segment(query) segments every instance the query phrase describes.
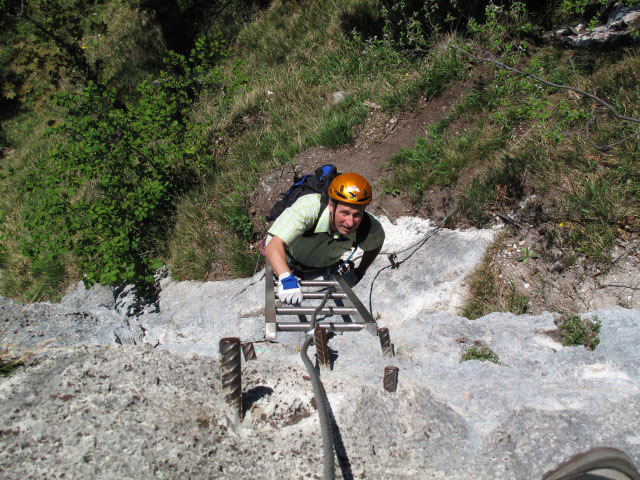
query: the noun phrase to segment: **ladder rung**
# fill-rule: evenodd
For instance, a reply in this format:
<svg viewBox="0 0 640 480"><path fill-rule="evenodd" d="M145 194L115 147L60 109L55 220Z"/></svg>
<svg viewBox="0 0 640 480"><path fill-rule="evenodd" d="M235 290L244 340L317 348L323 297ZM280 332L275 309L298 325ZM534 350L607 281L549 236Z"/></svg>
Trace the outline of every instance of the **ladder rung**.
<svg viewBox="0 0 640 480"><path fill-rule="evenodd" d="M304 280L299 282L299 285L302 287L306 286L309 287L334 286L338 287L339 285L337 281L333 280L312 280L304 281Z"/></svg>
<svg viewBox="0 0 640 480"><path fill-rule="evenodd" d="M334 287L339 288L339 283L334 280L300 280L298 282L299 286L304 287ZM274 279L274 286L278 285L277 279Z"/></svg>
<svg viewBox="0 0 640 480"><path fill-rule="evenodd" d="M276 307L276 314L281 315L311 315L317 310L312 307ZM348 315L357 314L357 309L350 307L327 307L329 308L324 308L318 311L318 314L323 315Z"/></svg>
<svg viewBox="0 0 640 480"><path fill-rule="evenodd" d="M306 299L323 299L325 295L325 293L321 292L303 292L303 298ZM331 293L328 295L328 299L344 299L348 296L344 293Z"/></svg>
<svg viewBox="0 0 640 480"><path fill-rule="evenodd" d="M317 328L336 331L358 331L364 329L365 325L361 323L325 323L320 322L316 323ZM310 327L310 323L277 322L277 330L282 331L307 331Z"/></svg>

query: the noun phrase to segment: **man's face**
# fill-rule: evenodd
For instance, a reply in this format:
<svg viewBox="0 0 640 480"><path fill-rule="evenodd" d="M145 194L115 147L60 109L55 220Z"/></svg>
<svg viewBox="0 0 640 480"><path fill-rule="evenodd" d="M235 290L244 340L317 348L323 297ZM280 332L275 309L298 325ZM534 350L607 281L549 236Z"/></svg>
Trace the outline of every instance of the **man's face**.
<svg viewBox="0 0 640 480"><path fill-rule="evenodd" d="M358 227L364 215L364 205L353 205L338 203L339 204L329 203L330 215L331 231L334 232L336 231L343 235L348 235L354 233Z"/></svg>

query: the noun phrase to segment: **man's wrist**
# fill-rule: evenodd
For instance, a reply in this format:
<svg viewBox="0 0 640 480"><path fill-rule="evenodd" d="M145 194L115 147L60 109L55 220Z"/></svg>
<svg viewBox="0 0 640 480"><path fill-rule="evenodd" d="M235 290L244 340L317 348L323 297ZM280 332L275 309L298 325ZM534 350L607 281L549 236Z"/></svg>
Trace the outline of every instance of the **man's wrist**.
<svg viewBox="0 0 640 480"><path fill-rule="evenodd" d="M283 289L287 290L292 289L299 289L300 287L295 276L291 273L286 272L281 274L278 278L281 285Z"/></svg>

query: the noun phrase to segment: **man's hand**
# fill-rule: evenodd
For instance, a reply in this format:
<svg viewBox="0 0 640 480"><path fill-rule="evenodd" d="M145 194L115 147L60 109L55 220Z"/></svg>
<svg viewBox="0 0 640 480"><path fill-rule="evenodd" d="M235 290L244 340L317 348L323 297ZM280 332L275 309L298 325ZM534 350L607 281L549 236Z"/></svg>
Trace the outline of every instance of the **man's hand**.
<svg viewBox="0 0 640 480"><path fill-rule="evenodd" d="M347 284L352 288L356 286L362 278L362 276L357 269L352 269L343 274L343 277Z"/></svg>
<svg viewBox="0 0 640 480"><path fill-rule="evenodd" d="M303 300L303 294L295 276L288 272L286 272L279 275L278 280L279 280L278 297L284 304L300 304Z"/></svg>

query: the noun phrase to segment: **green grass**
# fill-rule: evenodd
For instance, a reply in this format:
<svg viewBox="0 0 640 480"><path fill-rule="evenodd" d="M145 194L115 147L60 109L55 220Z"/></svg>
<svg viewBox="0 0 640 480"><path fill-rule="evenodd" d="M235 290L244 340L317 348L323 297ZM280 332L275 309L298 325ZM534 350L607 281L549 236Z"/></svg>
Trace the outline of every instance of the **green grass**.
<svg viewBox="0 0 640 480"><path fill-rule="evenodd" d="M482 344L478 345L469 346L465 348L461 357L461 362L471 360L488 361L499 365L499 356L488 347Z"/></svg>
<svg viewBox="0 0 640 480"><path fill-rule="evenodd" d="M354 127L362 123L366 117L367 107L360 101L352 97L349 97L338 104L337 109L326 116L323 122L318 128L317 132L313 137L312 141L319 145L334 149L344 145L352 145L355 139Z"/></svg>
<svg viewBox="0 0 640 480"><path fill-rule="evenodd" d="M577 346L581 345L590 350L594 350L600 342L598 335L600 331L601 323L600 319L595 315L590 318L583 318L578 315L572 315L558 319L555 323L559 328L561 335L563 346Z"/></svg>
<svg viewBox="0 0 640 480"><path fill-rule="evenodd" d="M587 178L572 184L572 191L568 194L563 210L564 215L573 227L569 231L569 240L575 245L578 252L593 260L606 261L610 260L610 251L615 242L617 225L624 215L624 203L621 198L623 194L620 187L602 178L591 179Z"/></svg>
<svg viewBox="0 0 640 480"><path fill-rule="evenodd" d="M24 362L19 360L11 359L3 360L5 359L0 359L0 376L5 377L9 376L21 367L24 366Z"/></svg>
<svg viewBox="0 0 640 480"><path fill-rule="evenodd" d="M211 208L207 202L207 197L199 192L195 192L190 195L184 197L180 203L176 213L175 224L167 249L167 263L172 266L170 273L172 277L178 280L191 280L207 278L218 255L219 242Z"/></svg>
<svg viewBox="0 0 640 480"><path fill-rule="evenodd" d="M484 139L481 135L485 125L481 120L470 131L453 138L448 134L447 129L455 119L463 118L479 109L484 100L474 91L459 104L453 108L451 113L441 118L429 127L426 137L417 138L415 149L402 149L388 161L394 168L393 177L384 183L384 190L394 192L408 191L411 198L415 203L419 202L425 190L433 186L446 187L451 187L455 185L463 168L470 166L473 155L469 155L471 149L481 150L485 147L478 143Z"/></svg>
<svg viewBox="0 0 640 480"><path fill-rule="evenodd" d="M610 251L619 235L620 226L640 213L639 152L640 143L636 137L605 153L596 150L591 143L606 145L634 132L635 126L613 119L606 110L583 98L498 71L494 77L488 77L447 116L435 125L446 126L465 119L471 109L481 114L472 133L453 137L448 130L432 127L428 136L418 141L415 148L404 151L393 159L394 177L385 184L386 191L398 194L407 191L414 202L419 203L425 189L438 184L456 192L457 219L482 228L491 220L494 211L509 211L527 196L535 194L543 198L547 191L561 192L554 199L555 206L550 213L557 223L563 223L562 245L570 247L590 261L610 262ZM640 116L639 75L640 64L636 51L610 56L594 54L585 59L585 52L565 52L545 47L531 58L525 68L556 82L585 87L605 98L627 115ZM575 129L588 121L592 124L590 137ZM465 184L458 184L460 178L465 178ZM513 135L520 130L521 139Z"/></svg>
<svg viewBox="0 0 640 480"><path fill-rule="evenodd" d="M469 294L461 309L461 315L470 319L476 319L493 312L506 311L519 315L528 312L528 298L519 291L513 283L502 277L501 273L494 263L493 259L497 252L504 248L504 235L498 235L486 251L482 261L471 274L467 281L470 285Z"/></svg>

